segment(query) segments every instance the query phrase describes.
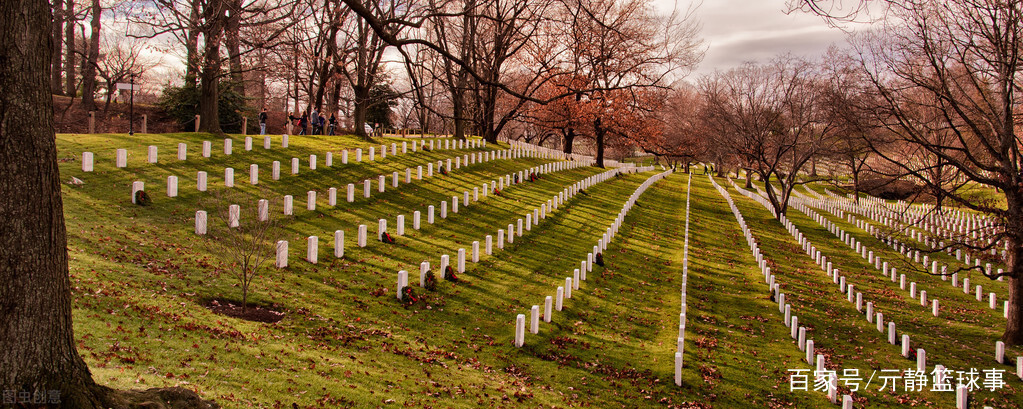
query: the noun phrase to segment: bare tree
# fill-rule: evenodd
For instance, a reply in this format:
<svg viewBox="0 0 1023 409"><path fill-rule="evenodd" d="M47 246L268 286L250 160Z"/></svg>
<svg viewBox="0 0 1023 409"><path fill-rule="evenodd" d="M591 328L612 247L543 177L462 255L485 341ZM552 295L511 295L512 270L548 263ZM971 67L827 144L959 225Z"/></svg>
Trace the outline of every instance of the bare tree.
<svg viewBox="0 0 1023 409"><path fill-rule="evenodd" d="M1018 130L1021 124L1021 74L1023 61L1023 3L1016 1L978 0L886 0L888 17L876 34L859 41L860 61L870 83L863 91L872 93L878 103L875 107L878 121L901 143L941 160L930 165L908 160L897 151L874 149L876 155L906 176L922 182L946 200L997 220L996 233L983 242L977 243L965 237L951 237L954 246L982 252L1004 242L1005 246L1005 272L986 274L993 279L1003 276L1009 277L1008 318L1002 340L1009 344L1023 344L1023 158ZM956 183L945 185L933 182L925 173L935 166L954 169L968 183L991 188L1004 202L1004 207L972 198ZM828 12L831 1L799 0L794 6L802 6L831 19L843 19Z"/></svg>
<svg viewBox="0 0 1023 409"><path fill-rule="evenodd" d="M712 126L720 128L721 143L727 144L747 168L747 187L751 171L765 181L765 190L777 217L786 213L791 192L794 187L808 180L799 175L806 164L819 153L825 141L836 128L822 107L822 84L816 80L817 72L810 62L783 55L768 65L747 64L723 74L717 74L702 81L701 86L707 102L707 114Z"/></svg>
<svg viewBox="0 0 1023 409"><path fill-rule="evenodd" d="M235 189L211 191L210 197L203 201L203 208L212 209L217 222L208 224L205 244L210 253L219 255L226 258L242 292L242 304L243 312L247 309L249 290L253 281L258 278L261 271L275 256L275 243L283 236L283 229L280 217L269 210L277 208L272 200L268 199L266 218L261 220L258 206L243 208L239 206L238 220L233 219L230 213L230 206L250 196L237 194ZM260 190L262 197L275 197L269 190ZM236 221L237 227L231 227Z"/></svg>

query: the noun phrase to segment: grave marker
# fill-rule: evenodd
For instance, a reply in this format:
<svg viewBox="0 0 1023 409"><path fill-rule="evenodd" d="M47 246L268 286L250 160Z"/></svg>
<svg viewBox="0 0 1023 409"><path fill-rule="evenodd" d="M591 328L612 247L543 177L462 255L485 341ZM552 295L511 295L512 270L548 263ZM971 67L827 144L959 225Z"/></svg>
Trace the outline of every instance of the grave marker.
<svg viewBox="0 0 1023 409"><path fill-rule="evenodd" d="M195 220L195 233L198 235L205 235L207 232L207 212L202 210L196 211Z"/></svg>

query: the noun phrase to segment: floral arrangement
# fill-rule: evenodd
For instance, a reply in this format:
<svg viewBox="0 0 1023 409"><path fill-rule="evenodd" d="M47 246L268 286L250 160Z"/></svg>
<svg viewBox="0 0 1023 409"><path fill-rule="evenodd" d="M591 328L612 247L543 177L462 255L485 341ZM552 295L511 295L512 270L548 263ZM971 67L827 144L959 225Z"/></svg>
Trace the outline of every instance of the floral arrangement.
<svg viewBox="0 0 1023 409"><path fill-rule="evenodd" d="M437 282L435 274L431 271L427 271L425 275L424 283L424 287L426 290L433 291L436 289Z"/></svg>
<svg viewBox="0 0 1023 409"><path fill-rule="evenodd" d="M445 279L452 282L458 282L459 280L454 270L450 265L446 267L445 274Z"/></svg>
<svg viewBox="0 0 1023 409"><path fill-rule="evenodd" d="M448 173L444 166L439 166L439 173L440 173L445 176L449 174Z"/></svg>
<svg viewBox="0 0 1023 409"><path fill-rule="evenodd" d="M152 204L152 200L150 196L143 190L139 190L135 192L135 203L140 206L148 206Z"/></svg>
<svg viewBox="0 0 1023 409"><path fill-rule="evenodd" d="M402 296L401 301L402 305L407 308L412 306L419 302L421 299L416 293L413 287L407 286L402 288Z"/></svg>
<svg viewBox="0 0 1023 409"><path fill-rule="evenodd" d="M497 196L502 196L502 192L499 190L495 188L493 194Z"/></svg>
<svg viewBox="0 0 1023 409"><path fill-rule="evenodd" d="M598 252L595 256L595 263L599 266L603 267L605 264L604 265L604 260L602 255L603 254Z"/></svg>
<svg viewBox="0 0 1023 409"><path fill-rule="evenodd" d="M385 243L391 244L395 244L395 240L389 233L385 232L381 235L381 241Z"/></svg>

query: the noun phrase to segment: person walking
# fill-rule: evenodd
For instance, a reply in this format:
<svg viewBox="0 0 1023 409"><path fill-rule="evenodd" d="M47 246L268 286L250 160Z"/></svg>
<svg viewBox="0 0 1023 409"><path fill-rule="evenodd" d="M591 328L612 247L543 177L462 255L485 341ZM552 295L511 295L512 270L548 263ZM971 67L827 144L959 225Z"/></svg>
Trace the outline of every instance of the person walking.
<svg viewBox="0 0 1023 409"><path fill-rule="evenodd" d="M260 127L260 135L266 135L266 123L268 116L266 107L264 107L258 116L258 119Z"/></svg>
<svg viewBox="0 0 1023 409"><path fill-rule="evenodd" d="M334 113L331 113L331 115L329 119L329 135L334 136L335 132L337 121L336 117Z"/></svg>
<svg viewBox="0 0 1023 409"><path fill-rule="evenodd" d="M299 135L308 135L308 126L309 118L308 111L306 111L298 118L300 131Z"/></svg>
<svg viewBox="0 0 1023 409"><path fill-rule="evenodd" d="M314 107L310 116L310 120L312 127L312 135L320 135L319 128L319 111Z"/></svg>

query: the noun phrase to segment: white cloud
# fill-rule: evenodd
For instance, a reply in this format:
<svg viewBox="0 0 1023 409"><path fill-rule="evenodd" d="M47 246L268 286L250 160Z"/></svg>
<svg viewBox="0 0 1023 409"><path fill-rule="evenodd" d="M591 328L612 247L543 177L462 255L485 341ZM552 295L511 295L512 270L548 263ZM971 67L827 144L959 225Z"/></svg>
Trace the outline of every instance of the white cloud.
<svg viewBox="0 0 1023 409"><path fill-rule="evenodd" d="M696 70L696 74L706 74L735 67L747 61L765 61L779 54L790 53L794 55L812 57L822 54L833 44L842 44L845 40L845 32L831 27L820 17L800 12L785 14L785 0L704 0L694 14L703 27L701 34L708 48L704 60ZM655 7L662 12L670 12L674 6L683 9L689 4L681 2L676 6L675 0L654 0Z"/></svg>

